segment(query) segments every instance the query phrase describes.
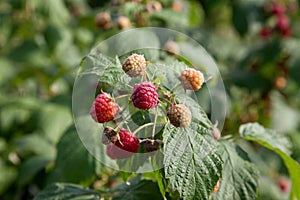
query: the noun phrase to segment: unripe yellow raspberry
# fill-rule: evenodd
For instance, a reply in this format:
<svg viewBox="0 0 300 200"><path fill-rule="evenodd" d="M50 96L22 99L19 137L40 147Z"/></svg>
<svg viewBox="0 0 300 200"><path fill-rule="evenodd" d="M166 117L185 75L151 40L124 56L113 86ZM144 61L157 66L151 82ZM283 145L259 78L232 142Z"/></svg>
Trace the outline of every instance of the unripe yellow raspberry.
<svg viewBox="0 0 300 200"><path fill-rule="evenodd" d="M133 77L142 76L145 72L147 66L147 62L144 57L144 55L134 54L132 54L132 55L128 57L124 60L122 64L122 68L125 72L127 74L131 77Z"/></svg>
<svg viewBox="0 0 300 200"><path fill-rule="evenodd" d="M188 68L183 71L180 77L181 82L184 89L187 90L192 90L196 91L200 89L203 83L205 82L203 74L199 71L196 71L198 70L192 68Z"/></svg>

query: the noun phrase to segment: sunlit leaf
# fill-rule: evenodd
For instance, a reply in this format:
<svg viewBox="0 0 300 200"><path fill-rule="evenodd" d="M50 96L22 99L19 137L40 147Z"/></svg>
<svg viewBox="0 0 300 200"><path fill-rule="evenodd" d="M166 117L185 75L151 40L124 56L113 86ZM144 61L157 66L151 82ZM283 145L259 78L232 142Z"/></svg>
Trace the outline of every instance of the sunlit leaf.
<svg viewBox="0 0 300 200"><path fill-rule="evenodd" d="M223 141L219 147L219 151L222 152L222 158L224 161L224 165L222 174L222 178L220 180L220 187L217 193L212 195L212 199L217 200L221 199L224 200L233 200L231 199L240 200L250 200L255 199L257 193L258 181L259 172L255 165L250 162L246 152L242 150L239 146L233 143Z"/></svg>
<svg viewBox="0 0 300 200"><path fill-rule="evenodd" d="M164 135L164 153L165 175L170 182L171 189L178 191L183 199L209 199L209 196L214 187L221 176L222 162L220 155L216 151L216 145L213 140L213 139L209 134L211 130L199 124L199 121L195 120L186 128L176 128L168 123L165 128Z"/></svg>
<svg viewBox="0 0 300 200"><path fill-rule="evenodd" d="M242 137L248 140L259 143L261 145L273 151L279 155L283 160L289 172L292 182L292 188L290 196L290 200L296 199L300 199L300 189L299 191L300 185L300 167L299 163L294 160L289 156L290 152L288 148L289 148L290 144L285 137L274 131L267 129L256 123L250 123L240 126L239 132Z"/></svg>

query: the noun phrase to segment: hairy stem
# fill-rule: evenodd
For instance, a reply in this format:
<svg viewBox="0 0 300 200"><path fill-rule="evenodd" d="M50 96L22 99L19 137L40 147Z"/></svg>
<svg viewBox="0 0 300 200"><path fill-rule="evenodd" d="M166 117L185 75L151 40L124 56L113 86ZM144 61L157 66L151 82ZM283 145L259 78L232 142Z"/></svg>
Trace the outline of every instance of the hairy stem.
<svg viewBox="0 0 300 200"><path fill-rule="evenodd" d="M152 123L148 123L141 126L135 130L132 134L134 135L142 129L148 126L150 126L154 124L155 123L150 122Z"/></svg>
<svg viewBox="0 0 300 200"><path fill-rule="evenodd" d="M153 127L152 132L152 139L154 139L155 132L155 128L157 119L158 111L158 106L156 106L155 115Z"/></svg>
<svg viewBox="0 0 300 200"><path fill-rule="evenodd" d="M130 94L123 94L125 95L121 95L113 99L117 100L125 97L131 96L130 95Z"/></svg>

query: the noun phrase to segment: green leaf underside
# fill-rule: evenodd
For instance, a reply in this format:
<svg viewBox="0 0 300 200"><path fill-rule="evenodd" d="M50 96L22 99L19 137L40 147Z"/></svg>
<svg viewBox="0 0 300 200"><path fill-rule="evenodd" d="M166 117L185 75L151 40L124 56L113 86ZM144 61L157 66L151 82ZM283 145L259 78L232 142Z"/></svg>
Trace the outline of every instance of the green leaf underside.
<svg viewBox="0 0 300 200"><path fill-rule="evenodd" d="M212 199L217 200L221 199L224 200L251 200L256 198L257 189L258 183L258 179L259 173L254 164L247 161L248 157L246 153L237 145L233 143L223 141L219 147L220 152L222 152L222 158L224 161L224 165L222 174L222 178L220 181L220 187L217 193L213 194Z"/></svg>
<svg viewBox="0 0 300 200"><path fill-rule="evenodd" d="M250 123L240 126L239 132L242 137L247 140L256 142L261 145L273 151L279 155L283 160L289 172L292 182L292 188L291 192L290 197L291 200L298 199L300 199L300 178L299 180L300 174L300 165L287 154L288 153L289 153L284 145L288 145L286 138L283 137L277 136L275 132L268 129L265 129L257 123ZM278 138L274 141L274 137Z"/></svg>
<svg viewBox="0 0 300 200"><path fill-rule="evenodd" d="M216 146L213 139L209 134L210 130L200 125L199 121L193 121L188 128L176 128L168 123L165 128L164 135L164 152L165 176L169 179L172 189L178 191L183 199L209 199L210 194L219 179L220 179L222 167L222 161L216 150Z"/></svg>
<svg viewBox="0 0 300 200"><path fill-rule="evenodd" d="M99 54L95 53L94 54L90 54L83 59L82 60L80 66L83 73L87 70L95 70L95 68L103 69L112 64L115 61L110 57L106 56L100 53Z"/></svg>
<svg viewBox="0 0 300 200"><path fill-rule="evenodd" d="M77 185L64 183L56 183L49 186L35 197L34 200L46 200L44 199L51 200L99 200L101 196L100 195L100 194L92 190L86 189Z"/></svg>
<svg viewBox="0 0 300 200"><path fill-rule="evenodd" d="M92 54L88 56L82 61L81 66L81 71L79 75L90 75L94 74L98 76L99 78L98 86L97 91L99 89L98 93L102 92L102 90L106 92L108 88L115 90L120 89L124 90L125 89L124 84L129 84L127 83L131 80L130 79L125 73L122 68L120 61L117 56L115 60L111 58L100 53L99 55L94 55Z"/></svg>
<svg viewBox="0 0 300 200"><path fill-rule="evenodd" d="M138 176L125 183L120 185L113 189L112 192L116 192L115 193L112 199L115 200L141 200L139 199L148 200L158 200L163 199L163 198L160 193L158 185L154 182L149 180L141 180L140 176Z"/></svg>

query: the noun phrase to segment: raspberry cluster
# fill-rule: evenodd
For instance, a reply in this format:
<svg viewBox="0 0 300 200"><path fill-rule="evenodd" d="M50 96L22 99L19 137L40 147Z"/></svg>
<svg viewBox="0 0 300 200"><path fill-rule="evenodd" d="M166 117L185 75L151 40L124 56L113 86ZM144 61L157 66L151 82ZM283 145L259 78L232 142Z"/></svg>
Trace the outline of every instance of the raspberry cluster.
<svg viewBox="0 0 300 200"><path fill-rule="evenodd" d="M106 11L105 12L101 12L96 15L95 19L95 23L96 27L100 28L101 29L107 30L112 28L114 23L110 13ZM129 18L125 16L120 16L114 20L118 28L121 29L125 29L131 27L131 23Z"/></svg>
<svg viewBox="0 0 300 200"><path fill-rule="evenodd" d="M136 54L135 53L125 58L122 64L122 68L125 73L131 77L137 79L141 76L143 81L136 83L133 88L131 94L123 94L115 99L109 94L104 92L99 93L90 107L90 114L93 120L98 123L102 123L105 125L102 135L102 143L106 145L106 154L112 159L122 159L127 158L138 152L141 146L143 147L146 152L154 152L160 149L162 142L154 139L154 132L156 124L156 120L158 113L158 108L163 109L166 116L161 116L167 118L172 125L177 128L185 128L189 126L192 120L192 114L189 108L183 103L177 103L175 95L168 95L170 91L147 79L147 62L145 59L144 55ZM121 110L116 101L117 99L128 97L128 104L132 103L135 108L142 110L148 110L156 108L155 111L154 123L151 123L142 125L133 132L132 133L127 125L127 129L121 127L123 124L127 124L126 119L123 118L122 114L124 110ZM179 84L183 87L184 90L191 90L195 91L200 89L204 82L204 77L201 72L192 68L188 68L182 71ZM134 134L142 128L149 125L153 126L152 137L141 140ZM104 123L116 124L116 128L111 128Z"/></svg>
<svg viewBox="0 0 300 200"><path fill-rule="evenodd" d="M99 12L95 17L95 26L100 29L107 30L111 29L115 27L116 27L122 30L125 29L135 26L140 27L138 26L143 26L147 25L148 21L149 21L145 15L149 15L153 13L162 11L163 8L161 3L158 1L149 1L151 2L147 2L144 6L144 9L134 13L134 21L131 21L129 16L122 15L120 12L111 12L107 11ZM174 10L178 12L182 11L182 6L178 1L176 5L174 3ZM131 0L140 7L141 4L144 4L141 0ZM112 2L111 5L112 6L120 7L120 3L116 2ZM172 8L173 10L173 5Z"/></svg>
<svg viewBox="0 0 300 200"><path fill-rule="evenodd" d="M292 33L290 21L288 14L292 8L291 6L285 4L285 3L278 1L271 1L264 5L263 9L264 11L268 16L266 22L260 31L260 36L264 39L268 39L272 34L276 34L277 33L282 37L290 37Z"/></svg>

